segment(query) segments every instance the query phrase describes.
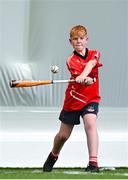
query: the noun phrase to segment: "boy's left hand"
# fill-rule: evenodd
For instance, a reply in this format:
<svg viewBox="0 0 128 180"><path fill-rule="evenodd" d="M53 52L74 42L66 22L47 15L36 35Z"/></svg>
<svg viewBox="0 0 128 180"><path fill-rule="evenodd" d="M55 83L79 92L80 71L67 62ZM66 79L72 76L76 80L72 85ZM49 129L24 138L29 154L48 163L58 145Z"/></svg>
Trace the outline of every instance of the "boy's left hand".
<svg viewBox="0 0 128 180"><path fill-rule="evenodd" d="M94 83L94 79L90 77L86 77L84 81L86 85L90 85Z"/></svg>

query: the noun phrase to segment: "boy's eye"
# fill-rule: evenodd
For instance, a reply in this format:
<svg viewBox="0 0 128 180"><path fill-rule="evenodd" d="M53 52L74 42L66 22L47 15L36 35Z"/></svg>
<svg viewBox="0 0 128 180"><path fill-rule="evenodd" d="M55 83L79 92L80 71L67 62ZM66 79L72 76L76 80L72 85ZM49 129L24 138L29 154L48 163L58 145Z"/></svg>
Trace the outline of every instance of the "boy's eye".
<svg viewBox="0 0 128 180"><path fill-rule="evenodd" d="M85 38L83 37L75 37L71 39L74 40L79 40L77 39L83 40Z"/></svg>
<svg viewBox="0 0 128 180"><path fill-rule="evenodd" d="M73 40L78 40L78 38L73 38Z"/></svg>
<svg viewBox="0 0 128 180"><path fill-rule="evenodd" d="M75 37L71 38L71 40L77 40L78 38L79 37Z"/></svg>

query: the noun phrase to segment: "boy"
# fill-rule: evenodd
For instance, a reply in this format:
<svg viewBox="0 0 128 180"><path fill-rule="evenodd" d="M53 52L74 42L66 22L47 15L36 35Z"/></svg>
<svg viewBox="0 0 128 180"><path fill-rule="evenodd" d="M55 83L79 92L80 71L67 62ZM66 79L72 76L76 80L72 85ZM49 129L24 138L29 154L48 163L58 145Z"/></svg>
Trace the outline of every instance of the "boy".
<svg viewBox="0 0 128 180"><path fill-rule="evenodd" d="M53 147L43 167L43 172L48 172L52 171L54 165L58 158L58 156L64 144L69 137L73 129L74 125L80 124L80 116L82 117L84 124L85 131L87 138L87 142L89 157L89 162L87 168L84 170L91 172L99 172L97 156L98 152L98 136L96 124L96 119L98 111L98 106L100 101L99 90L98 67L103 66L99 63L100 53L95 50L91 50L87 49L88 37L87 30L84 26L78 25L71 29L70 34L70 38L69 40L74 50L73 54L68 58L67 63L67 67L71 74L71 79L75 79L76 83L69 84L66 91L65 96L64 105L59 118L61 122L60 130L55 137Z"/></svg>

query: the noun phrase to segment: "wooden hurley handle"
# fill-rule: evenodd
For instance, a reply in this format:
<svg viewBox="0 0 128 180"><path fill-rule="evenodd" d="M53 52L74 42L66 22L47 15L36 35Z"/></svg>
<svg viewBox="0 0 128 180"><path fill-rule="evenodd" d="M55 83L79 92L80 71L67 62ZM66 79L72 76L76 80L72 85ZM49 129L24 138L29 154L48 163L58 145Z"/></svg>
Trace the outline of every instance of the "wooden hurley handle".
<svg viewBox="0 0 128 180"><path fill-rule="evenodd" d="M43 85L51 84L54 82L51 80L37 80L39 81L35 80L32 81L28 80L11 80L9 83L10 87L13 88L25 87L29 87Z"/></svg>

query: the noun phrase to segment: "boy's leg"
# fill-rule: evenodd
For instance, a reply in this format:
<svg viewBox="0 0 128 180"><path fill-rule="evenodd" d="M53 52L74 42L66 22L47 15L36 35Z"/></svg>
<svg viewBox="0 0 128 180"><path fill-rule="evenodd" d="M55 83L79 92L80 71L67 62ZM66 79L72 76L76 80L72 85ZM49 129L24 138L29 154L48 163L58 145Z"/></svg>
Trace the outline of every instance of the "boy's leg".
<svg viewBox="0 0 128 180"><path fill-rule="evenodd" d="M73 128L75 126L73 125L66 124L62 122L61 123L60 130L59 131L55 137L54 140L53 149L52 150L53 154L58 155L59 155L60 151L62 148L64 144L70 136Z"/></svg>
<svg viewBox="0 0 128 180"><path fill-rule="evenodd" d="M85 114L83 117L84 126L87 137L87 142L89 157L89 166L93 166L91 167L93 168L89 167L85 170L90 171L94 172L92 171L98 172L98 165L97 158L98 152L99 140L98 135L96 121L96 117L98 117L94 114L90 113L91 114Z"/></svg>
<svg viewBox="0 0 128 180"><path fill-rule="evenodd" d="M71 133L74 126L75 125L64 124L66 123L61 122L60 130L59 131L56 136L55 136L52 150L44 164L43 169L43 171L48 172L52 171L54 165L58 158L58 156L63 146L66 141L70 136Z"/></svg>

